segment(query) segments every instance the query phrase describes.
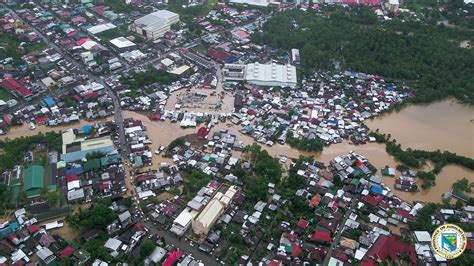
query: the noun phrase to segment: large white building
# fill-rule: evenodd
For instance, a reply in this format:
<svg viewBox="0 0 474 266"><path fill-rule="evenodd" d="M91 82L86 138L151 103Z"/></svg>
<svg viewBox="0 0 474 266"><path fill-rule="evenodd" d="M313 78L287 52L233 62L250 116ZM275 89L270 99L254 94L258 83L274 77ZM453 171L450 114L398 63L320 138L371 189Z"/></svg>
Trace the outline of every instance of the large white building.
<svg viewBox="0 0 474 266"><path fill-rule="evenodd" d="M253 6L263 6L265 7L269 5L269 4L274 1L268 0L231 0L228 2L238 4L245 4Z"/></svg>
<svg viewBox="0 0 474 266"><path fill-rule="evenodd" d="M236 186L231 186L224 192L218 191L214 196L207 204L192 223L192 228L195 234L202 235L208 235L209 231L219 218L225 211L230 204L233 198L238 190Z"/></svg>
<svg viewBox="0 0 474 266"><path fill-rule="evenodd" d="M171 25L179 22L179 15L175 13L171 12L167 10L160 10L144 16L136 20L129 26L129 30L134 32L142 36L147 39L156 39L162 37L165 33L171 29Z"/></svg>
<svg viewBox="0 0 474 266"><path fill-rule="evenodd" d="M224 66L223 73L225 80L246 81L249 83L262 86L274 86L293 87L297 85L296 67L288 64L284 65L273 63L268 64L252 63L246 65L236 64L227 64Z"/></svg>

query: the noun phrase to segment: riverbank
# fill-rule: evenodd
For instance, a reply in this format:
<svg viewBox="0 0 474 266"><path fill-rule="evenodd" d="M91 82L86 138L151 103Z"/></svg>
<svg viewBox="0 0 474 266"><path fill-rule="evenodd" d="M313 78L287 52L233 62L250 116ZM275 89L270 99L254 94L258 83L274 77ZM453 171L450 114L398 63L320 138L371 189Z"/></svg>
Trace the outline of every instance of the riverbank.
<svg viewBox="0 0 474 266"><path fill-rule="evenodd" d="M400 110L381 115L372 120L368 120L364 123L372 130L378 129L381 134L390 134L392 139L396 139L403 149L409 148L430 151L440 150L453 152L459 155L474 158L474 106L462 104L453 99L446 99L429 104L408 105Z"/></svg>
<svg viewBox="0 0 474 266"><path fill-rule="evenodd" d="M364 145L354 145L346 142L325 147L322 153L301 152L286 145L276 144L272 146L263 145L262 147L272 156L276 157L284 155L290 158L297 158L301 155L306 156L311 156L327 165L337 156L344 154L352 150L368 158L371 163L378 169L378 173L380 176L380 169L388 165L393 168L400 163L394 157L389 155L385 150L385 145L377 143L368 143ZM383 177L384 183L397 195L405 201L423 201L440 203L442 194L451 189L452 184L463 177L467 177L472 182L474 182L474 171L468 169L460 166L452 165L447 165L438 176L437 181L437 185L427 191L423 191L414 193L399 191L394 188L395 182L395 178L391 177ZM197 128L190 128L184 129L180 127L178 123L172 123L169 121L152 121L145 115L129 111L123 111L124 117L133 117L142 121L147 128L150 137L153 142L150 146L155 151L160 145L168 146L174 139L197 132ZM239 132L238 127L220 124L211 129L209 136L221 129L227 129L229 133L237 135L237 140L242 142L246 145L254 144L254 139ZM160 156L154 156L151 169L155 169L162 163L171 163L171 159ZM401 174L397 172L397 175Z"/></svg>
<svg viewBox="0 0 474 266"><path fill-rule="evenodd" d="M373 131L378 127L381 133L391 134L404 148L414 148L428 150L448 150L465 156L474 157L474 122L470 122L474 117L474 107L462 105L449 99L428 105L412 105L405 107L398 111L383 115L366 123ZM380 169L388 165L394 169L400 162L386 153L384 144L374 143L368 143L364 145L353 145L346 141L326 147L321 153L302 152L285 145L276 144L272 146L263 145L264 149L272 156L277 157L284 155L290 158L297 158L301 155L312 156L317 160L327 164L337 156L347 153L352 150L368 158L377 169L380 176ZM384 183L397 195L404 200L411 202L415 200L440 203L442 193L450 190L453 183L464 177L474 183L474 171L455 165L447 165L436 178L436 185L429 190L415 193L404 192L394 189L395 178L389 177L383 177ZM178 123L172 123L168 120L164 121L151 121L147 115L131 111L122 111L124 118L132 117L141 120L147 128L149 136L153 142L149 147L153 152L160 146L167 146L176 138L191 134L197 133L198 128L182 129ZM93 121L81 121L77 123L56 127L37 126L36 130L30 130L26 124L12 128L8 134L0 136L0 140L22 136L31 136L40 132L59 131L82 127L83 125L112 120L112 116L105 119ZM227 129L229 133L237 135L237 140L247 145L254 143L254 139L239 132L240 127L230 124L221 123L212 128L209 135L221 129ZM154 155L150 169L155 169L162 163L172 163L171 159Z"/></svg>

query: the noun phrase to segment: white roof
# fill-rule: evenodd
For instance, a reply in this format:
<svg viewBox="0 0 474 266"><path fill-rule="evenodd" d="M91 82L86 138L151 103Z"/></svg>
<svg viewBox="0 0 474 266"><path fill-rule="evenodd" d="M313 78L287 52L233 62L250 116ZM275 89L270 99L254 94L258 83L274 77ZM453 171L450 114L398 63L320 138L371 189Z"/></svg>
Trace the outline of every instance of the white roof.
<svg viewBox="0 0 474 266"><path fill-rule="evenodd" d="M151 261L156 264L162 260L166 254L167 253L165 249L162 248L157 246L149 257Z"/></svg>
<svg viewBox="0 0 474 266"><path fill-rule="evenodd" d="M71 201L76 200L82 198L84 198L84 189L83 188L76 190L72 190L68 191L67 195L68 201ZM69 188L69 184L68 182L68 186ZM74 180L73 182L75 182ZM78 180L77 182L79 182Z"/></svg>
<svg viewBox="0 0 474 266"><path fill-rule="evenodd" d="M161 28L165 26L169 23L170 23L173 18L178 16L178 14L171 12L167 10L158 10L158 11L151 13L140 18L136 20L135 21L134 23L141 28L148 31L153 31Z"/></svg>
<svg viewBox="0 0 474 266"><path fill-rule="evenodd" d="M161 63L167 67L168 67L174 63L173 60L169 59L170 58L166 58L162 60L161 59Z"/></svg>
<svg viewBox="0 0 474 266"><path fill-rule="evenodd" d="M415 236L418 242L430 242L431 240L431 236L429 232L425 231L414 231Z"/></svg>
<svg viewBox="0 0 474 266"><path fill-rule="evenodd" d="M110 41L113 45L119 48L123 48L132 47L136 45L136 44L124 37L118 37L111 40Z"/></svg>
<svg viewBox="0 0 474 266"><path fill-rule="evenodd" d="M41 249L36 253L39 258L44 261L49 257L53 255L54 255L52 251L48 248L44 247Z"/></svg>
<svg viewBox="0 0 474 266"><path fill-rule="evenodd" d="M93 26L87 29L88 32L95 35L96 34L100 33L104 31L116 28L116 26L114 24L110 23L104 23L106 24L102 24L94 26Z"/></svg>
<svg viewBox="0 0 474 266"><path fill-rule="evenodd" d="M271 1L269 0L231 0L229 1L230 3L245 4L257 6L268 6Z"/></svg>
<svg viewBox="0 0 474 266"><path fill-rule="evenodd" d="M174 224L177 224L183 227L185 227L191 222L192 218L191 214L186 210L186 209L182 211L174 221Z"/></svg>
<svg viewBox="0 0 474 266"><path fill-rule="evenodd" d="M109 238L105 244L104 247L105 247L113 251L117 251L120 247L122 243L121 241L115 238Z"/></svg>
<svg viewBox="0 0 474 266"><path fill-rule="evenodd" d="M68 191L71 190L78 188L80 188L80 182L79 180L75 180L67 183ZM68 199L69 197L69 192L68 194Z"/></svg>
<svg viewBox="0 0 474 266"><path fill-rule="evenodd" d="M85 50L90 50L95 46L98 44L94 41L90 40L85 42L81 45Z"/></svg>
<svg viewBox="0 0 474 266"><path fill-rule="evenodd" d="M157 196L156 195L153 191L149 190L145 191L143 191L138 193L138 196L140 199L149 197L153 196Z"/></svg>

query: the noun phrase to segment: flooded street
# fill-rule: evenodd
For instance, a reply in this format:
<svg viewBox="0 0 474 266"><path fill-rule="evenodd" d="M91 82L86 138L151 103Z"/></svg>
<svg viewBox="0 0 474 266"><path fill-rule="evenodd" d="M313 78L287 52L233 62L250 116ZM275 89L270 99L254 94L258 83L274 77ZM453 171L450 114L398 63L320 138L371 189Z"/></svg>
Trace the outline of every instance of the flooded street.
<svg viewBox="0 0 474 266"><path fill-rule="evenodd" d="M394 112L366 121L366 125L373 130L379 129L381 133L389 134L401 144L403 148L412 148L431 151L437 150L454 152L467 157L474 158L474 106L470 106L457 103L455 100L448 99L427 105L412 105L405 108L398 112Z"/></svg>
<svg viewBox="0 0 474 266"><path fill-rule="evenodd" d="M405 148L414 148L426 150L446 150L470 157L474 157L474 121L474 107L458 104L451 100L447 100L427 105L408 106L399 112L391 113L367 122L368 126L372 129L378 128L381 133L389 133ZM325 148L322 153L315 153L301 152L286 145L275 144L271 147L266 145L262 145L274 158L284 154L290 158L297 158L301 155L312 156L317 160L327 164L337 156L346 154L350 151L354 151L368 158L377 169L380 176L380 169L387 165L394 168L400 163L385 152L385 145L373 143L357 146L344 142ZM435 202L441 202L441 195L450 190L453 183L465 176L474 183L474 171L455 165L447 165L437 177L436 185L429 190L416 193L403 192L394 189L395 178L389 177L384 177L384 182L393 192L404 200L411 202L417 200ZM168 121L151 121L146 115L130 111L123 111L123 118L133 117L142 121L147 128L148 134L153 142L150 146L153 153L159 146L167 146L174 139L187 135L196 133L199 127L183 129L178 123L172 123ZM27 125L12 128L8 134L0 136L0 140L13 137L34 135L42 132L67 130L72 127L78 128L95 122L80 121L82 122L56 127L46 127L39 124L35 130L29 130ZM220 129L226 128L228 132L238 136L237 140L247 145L251 144L255 141L249 136L241 134L238 130L241 126L221 123L212 128L209 136ZM154 155L152 167L141 170L155 169L163 162L172 163L171 159ZM231 102L232 96L226 94L224 106L232 106ZM177 92L170 97L168 103L174 103L180 92ZM185 108L189 111L199 111L206 112L205 108ZM131 181L127 175L127 186L131 191ZM214 111L215 113L229 110ZM113 119L110 117L101 121Z"/></svg>
<svg viewBox="0 0 474 266"><path fill-rule="evenodd" d="M322 153L315 153L301 152L286 145L282 145L276 144L271 147L266 145L261 146L265 149L273 156L285 155L291 158L297 158L301 155L308 156L312 156L317 160L323 162L327 165L333 159L337 156L345 154L352 150L368 158L371 163L378 169L378 175L380 175L380 169L387 165L394 168L399 162L385 152L385 145L376 143L370 143L363 145L353 145L346 142L341 143L326 147ZM404 200L411 202L417 200L435 202L441 202L441 195L445 192L450 190L453 183L465 176L474 182L474 172L462 167L453 165L448 165L438 176L437 181L437 185L426 191L415 193L404 192L394 189L395 178L391 177L384 177L384 183L397 195ZM151 147L154 152L160 145L167 146L173 139L183 136L196 133L199 127L195 128L182 129L178 123L172 123L168 121L151 121L147 116L133 112L128 111L124 111L124 117L132 117L142 120L146 126L150 137L153 141ZM227 128L229 133L238 135L237 140L242 142L247 145L252 144L254 141L250 136L241 134L238 130L238 126L227 127L225 124L218 124L211 130L210 135L222 128ZM171 159L160 156L154 156L152 169L156 169L161 162L171 163Z"/></svg>
<svg viewBox="0 0 474 266"><path fill-rule="evenodd" d="M80 128L85 125L91 125L100 122L109 121L113 119L113 115L109 117L92 121L88 121L82 120L76 123L70 123L70 124L53 127L49 127L42 125L37 124L35 130L30 130L27 123L23 123L22 125L18 126L13 126L8 133L4 135L0 135L0 140L4 140L8 138L11 139L18 137L25 136L31 136L39 134L40 132L44 133L49 132L61 132L67 130L71 128Z"/></svg>

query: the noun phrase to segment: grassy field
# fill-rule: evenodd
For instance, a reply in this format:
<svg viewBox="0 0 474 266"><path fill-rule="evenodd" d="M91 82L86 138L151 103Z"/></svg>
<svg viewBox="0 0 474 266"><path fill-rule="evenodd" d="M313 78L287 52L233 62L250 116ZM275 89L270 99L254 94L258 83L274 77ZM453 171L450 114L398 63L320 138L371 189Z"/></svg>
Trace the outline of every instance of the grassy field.
<svg viewBox="0 0 474 266"><path fill-rule="evenodd" d="M0 88L0 99L4 101L8 101L9 100L14 99L14 96L10 93L4 89L2 88Z"/></svg>

